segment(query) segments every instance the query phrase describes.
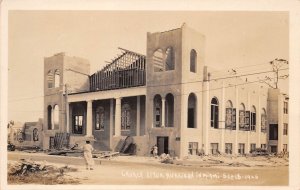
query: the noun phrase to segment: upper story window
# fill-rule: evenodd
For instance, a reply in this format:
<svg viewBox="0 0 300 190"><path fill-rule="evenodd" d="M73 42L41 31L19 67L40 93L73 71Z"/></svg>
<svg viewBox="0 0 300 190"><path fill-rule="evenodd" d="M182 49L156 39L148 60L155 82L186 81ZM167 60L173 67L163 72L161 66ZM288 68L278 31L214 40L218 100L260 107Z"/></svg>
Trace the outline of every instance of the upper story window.
<svg viewBox="0 0 300 190"><path fill-rule="evenodd" d="M288 114L288 102L284 102L284 109L283 107L284 111L283 109L284 114Z"/></svg>
<svg viewBox="0 0 300 190"><path fill-rule="evenodd" d="M174 52L172 47L168 47L170 48L167 48L166 53L165 68L166 71L170 70L174 70L175 66L174 56Z"/></svg>
<svg viewBox="0 0 300 190"><path fill-rule="evenodd" d="M217 98L213 97L215 98L212 98L211 103L211 127L218 128L219 128L219 106Z"/></svg>
<svg viewBox="0 0 300 190"><path fill-rule="evenodd" d="M192 72L196 73L197 59L197 53L193 48L190 53L190 72Z"/></svg>
<svg viewBox="0 0 300 190"><path fill-rule="evenodd" d="M122 106L121 122L121 130L130 130L131 124L131 116L130 114L131 110L129 104L128 105L127 103Z"/></svg>
<svg viewBox="0 0 300 190"><path fill-rule="evenodd" d="M154 52L153 57L153 62L154 72L160 72L164 71L163 57L163 53L162 49L158 49Z"/></svg>
<svg viewBox="0 0 300 190"><path fill-rule="evenodd" d="M226 129L230 129L235 130L236 128L236 109L234 108L233 107L232 103L229 99L226 103L226 110L225 123L225 127Z"/></svg>
<svg viewBox="0 0 300 190"><path fill-rule="evenodd" d="M251 119L250 124L250 129L251 131L255 131L256 129L256 108L253 106L252 105L250 116L250 121Z"/></svg>
<svg viewBox="0 0 300 190"><path fill-rule="evenodd" d="M59 70L55 70L54 77L55 75L54 80L54 87L56 88L60 86L60 71Z"/></svg>
<svg viewBox="0 0 300 190"><path fill-rule="evenodd" d="M153 102L153 109L154 123L155 127L161 127L162 123L161 112L162 112L161 108L162 110L162 100L160 95L155 95Z"/></svg>
<svg viewBox="0 0 300 190"><path fill-rule="evenodd" d="M49 72L48 70L47 78L47 82L48 88L53 88L54 76L54 74L52 70L50 70Z"/></svg>

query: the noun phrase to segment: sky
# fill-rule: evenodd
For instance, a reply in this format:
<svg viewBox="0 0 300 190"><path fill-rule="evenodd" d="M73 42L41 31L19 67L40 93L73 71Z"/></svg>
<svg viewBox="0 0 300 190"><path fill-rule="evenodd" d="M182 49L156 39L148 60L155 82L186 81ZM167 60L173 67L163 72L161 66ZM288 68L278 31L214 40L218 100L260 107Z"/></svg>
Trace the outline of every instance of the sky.
<svg viewBox="0 0 300 190"><path fill-rule="evenodd" d="M66 52L67 55L85 58L89 60L91 67L91 74L105 66L105 61L110 61L120 54L119 47L131 50L146 55L146 42L147 32L159 32L181 27L185 23L206 37L205 64L225 71L231 68L237 68L240 73L247 71L252 72L271 70L269 62L276 58L289 59L289 15L285 12L222 12L188 11L182 12L174 11L57 11L10 11L8 23L8 111L8 120L21 121L36 121L43 116L43 59L60 52ZM288 93L287 80L279 84L283 92Z"/></svg>

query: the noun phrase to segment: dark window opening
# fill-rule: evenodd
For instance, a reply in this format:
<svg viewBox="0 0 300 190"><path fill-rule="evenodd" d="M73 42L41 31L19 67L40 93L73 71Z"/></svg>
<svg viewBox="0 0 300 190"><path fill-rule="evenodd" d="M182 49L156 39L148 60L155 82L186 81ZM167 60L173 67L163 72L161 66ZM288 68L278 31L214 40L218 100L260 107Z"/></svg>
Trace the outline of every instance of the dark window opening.
<svg viewBox="0 0 300 190"><path fill-rule="evenodd" d="M192 72L196 73L197 58L197 53L193 48L190 53L190 72Z"/></svg>
<svg viewBox="0 0 300 190"><path fill-rule="evenodd" d="M269 127L270 127L269 130L269 140L278 140L278 124L270 124Z"/></svg>

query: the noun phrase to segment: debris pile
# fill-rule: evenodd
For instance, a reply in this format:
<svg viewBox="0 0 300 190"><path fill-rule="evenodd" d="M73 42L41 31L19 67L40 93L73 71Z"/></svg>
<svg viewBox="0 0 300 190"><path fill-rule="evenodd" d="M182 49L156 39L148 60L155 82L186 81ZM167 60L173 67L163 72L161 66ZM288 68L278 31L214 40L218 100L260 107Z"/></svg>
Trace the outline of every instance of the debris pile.
<svg viewBox="0 0 300 190"><path fill-rule="evenodd" d="M49 164L45 161L41 162L38 162L26 159L22 159L19 161L10 161L8 164L8 183L13 184L30 184L30 183L50 185L55 184L77 184L80 182L75 177L75 179L66 174L68 172L74 172L78 169L67 166L60 167L57 165L53 165Z"/></svg>
<svg viewBox="0 0 300 190"><path fill-rule="evenodd" d="M170 164L174 164L174 159L169 156L171 155L167 154L164 153L160 155L160 157L161 163Z"/></svg>

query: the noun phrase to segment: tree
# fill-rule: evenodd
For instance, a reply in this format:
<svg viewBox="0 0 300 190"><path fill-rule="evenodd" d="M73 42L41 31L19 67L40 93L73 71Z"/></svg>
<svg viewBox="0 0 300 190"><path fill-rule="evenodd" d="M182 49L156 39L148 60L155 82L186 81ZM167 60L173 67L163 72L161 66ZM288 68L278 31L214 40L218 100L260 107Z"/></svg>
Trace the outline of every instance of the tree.
<svg viewBox="0 0 300 190"><path fill-rule="evenodd" d="M265 79L260 81L266 84L270 87L274 89L278 89L278 84L280 79L284 79L288 78L289 75L288 74L282 75L280 75L280 71L285 70L284 66L288 65L288 61L284 59L280 59L276 58L275 60L271 61L270 62L271 67L274 74L274 78L268 77L270 76L265 76Z"/></svg>

